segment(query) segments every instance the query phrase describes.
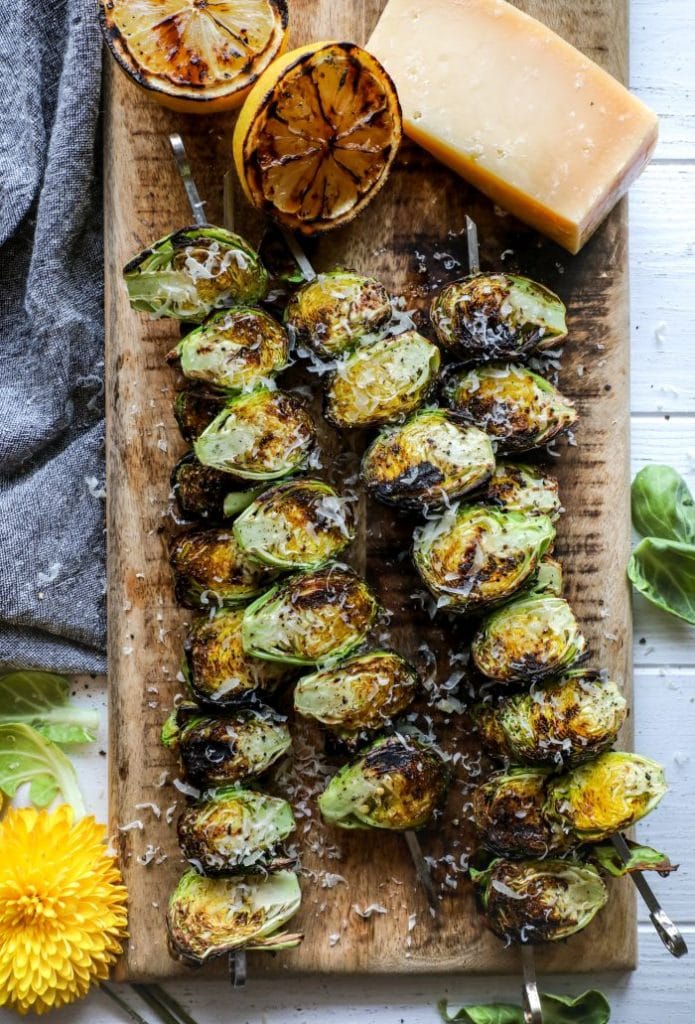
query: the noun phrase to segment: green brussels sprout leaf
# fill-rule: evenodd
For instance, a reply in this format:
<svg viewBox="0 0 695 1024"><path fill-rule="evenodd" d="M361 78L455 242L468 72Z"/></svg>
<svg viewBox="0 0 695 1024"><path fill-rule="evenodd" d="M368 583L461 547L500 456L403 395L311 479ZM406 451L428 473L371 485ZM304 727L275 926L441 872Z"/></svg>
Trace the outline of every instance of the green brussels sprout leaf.
<svg viewBox="0 0 695 1024"><path fill-rule="evenodd" d="M590 853L591 858L596 860L601 868L613 877L621 877L632 872L639 871L653 870L664 876L678 870L679 865L672 864L668 856L650 847L640 845L626 839L630 852L629 862L625 863L611 843L600 844L593 847Z"/></svg>
<svg viewBox="0 0 695 1024"><path fill-rule="evenodd" d="M633 481L631 491L632 518L635 529L644 537L655 537L690 544L695 543L695 502L685 481L673 468L662 465L647 465L638 472Z"/></svg>
<svg viewBox="0 0 695 1024"><path fill-rule="evenodd" d="M72 806L77 816L82 817L86 812L73 765L59 747L45 738L28 725L19 722L12 724L0 724L0 788L8 797L14 797L21 785L29 783L29 798L36 807L46 807L60 794L65 802Z"/></svg>
<svg viewBox="0 0 695 1024"><path fill-rule="evenodd" d="M627 574L634 587L651 603L666 612L695 626L695 545L668 540L656 537L646 537L634 550L628 564Z"/></svg>
<svg viewBox="0 0 695 1024"><path fill-rule="evenodd" d="M77 744L94 741L99 723L99 716L95 710L79 708L70 703L70 682L67 678L50 672L33 670L21 671L17 670L0 677L0 724L15 723L24 723L31 726L45 738L59 744Z"/></svg>
<svg viewBox="0 0 695 1024"><path fill-rule="evenodd" d="M544 1024L608 1024L610 1017L610 1006L605 996L597 990L590 990L574 998L565 996L542 993L541 1000ZM450 1010L446 999L438 1002L438 1008L444 1024L524 1024L525 1019L523 1009L515 1004L499 1003L473 1005Z"/></svg>

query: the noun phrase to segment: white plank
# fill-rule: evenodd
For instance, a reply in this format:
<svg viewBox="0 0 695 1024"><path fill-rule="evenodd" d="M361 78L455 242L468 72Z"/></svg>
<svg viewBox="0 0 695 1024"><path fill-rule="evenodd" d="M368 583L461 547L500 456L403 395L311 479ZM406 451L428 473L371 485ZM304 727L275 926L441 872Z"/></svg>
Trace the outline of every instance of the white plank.
<svg viewBox="0 0 695 1024"><path fill-rule="evenodd" d="M630 221L631 368L632 410L637 413L662 411L695 413L695 346L692 342L693 312L693 245L695 241L695 165L672 165L652 164L634 186L629 199Z"/></svg>
<svg viewBox="0 0 695 1024"><path fill-rule="evenodd" d="M692 0L630 0L630 86L661 118L660 144L657 153L657 159L682 159L695 157L695 83L692 73L692 54L695 47L695 23Z"/></svg>
<svg viewBox="0 0 695 1024"><path fill-rule="evenodd" d="M234 991L221 983L205 983L192 976L191 980L169 985L168 989L200 1024L221 1024L228 1021L238 1024L356 1024L439 1024L436 1002L445 997L454 1006L477 1001L519 1001L519 982L509 978L469 978L464 981L417 977L400 977L396 987L390 977L380 977L286 980L250 980L245 990ZM692 1024L692 965L688 960L674 961L649 932L640 937L641 953L640 969L633 975L611 973L565 979L554 977L541 980L542 988L558 993L576 995L590 987L602 989L611 1003L615 1024ZM125 1024L126 1018L103 993L94 992L87 1003L56 1012L50 1018L52 1024ZM0 1010L2 1024L9 1024L17 1018ZM129 990L119 987L119 992L135 1003L135 998ZM691 947L695 947L695 932L689 933ZM145 1011L146 1020L153 1017Z"/></svg>

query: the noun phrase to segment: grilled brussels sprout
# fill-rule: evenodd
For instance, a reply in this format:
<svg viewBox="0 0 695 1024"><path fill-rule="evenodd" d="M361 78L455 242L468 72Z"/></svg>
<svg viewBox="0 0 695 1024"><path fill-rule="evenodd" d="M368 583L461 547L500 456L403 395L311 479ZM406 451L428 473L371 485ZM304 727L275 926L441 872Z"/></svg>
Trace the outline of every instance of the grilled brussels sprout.
<svg viewBox="0 0 695 1024"><path fill-rule="evenodd" d="M327 390L325 413L327 419L337 428L361 428L399 422L421 405L432 388L438 373L440 362L439 348L412 329L398 335L384 338L368 346L360 348L345 358L332 377Z"/></svg>
<svg viewBox="0 0 695 1024"><path fill-rule="evenodd" d="M173 407L174 415L182 437L186 442L193 442L220 413L225 403L225 399L219 395L212 395L186 388L176 393Z"/></svg>
<svg viewBox="0 0 695 1024"><path fill-rule="evenodd" d="M442 390L444 402L460 420L483 429L496 441L500 451L505 453L524 452L544 445L575 423L578 415L573 403L567 399L546 379L519 365L497 363L468 370L453 370L447 377Z"/></svg>
<svg viewBox="0 0 695 1024"><path fill-rule="evenodd" d="M205 616L194 621L186 641L186 672L188 685L194 698L203 703L225 708L258 691L271 691L286 675L285 667L246 655L242 642L242 625L244 613L242 609L224 609L217 612L212 618Z"/></svg>
<svg viewBox="0 0 695 1024"><path fill-rule="evenodd" d="M365 453L362 463L362 477L370 493L381 501L407 508L432 507L448 503L483 484L493 471L495 462L492 444L486 434L474 427L467 427L457 424L446 411L439 409L425 409L414 414L404 424L383 430Z"/></svg>
<svg viewBox="0 0 695 1024"><path fill-rule="evenodd" d="M339 355L355 345L366 335L377 330L388 322L392 312L388 294L383 286L376 280L348 270L336 270L320 274L297 290L288 303L284 320L301 344L307 344L319 354L325 356Z"/></svg>
<svg viewBox="0 0 695 1024"><path fill-rule="evenodd" d="M581 765L567 774L549 782L546 812L583 842L598 842L616 832L629 828L656 807L667 790L663 769L658 763L636 754L620 752L605 752L594 760Z"/></svg>
<svg viewBox="0 0 695 1024"><path fill-rule="evenodd" d="M288 858L278 856L278 847L296 828L291 806L283 799L233 786L225 786L212 791L203 799L188 807L180 816L177 824L178 838L184 857L206 876L218 876L243 872L252 873L278 870L288 866Z"/></svg>
<svg viewBox="0 0 695 1024"><path fill-rule="evenodd" d="M546 516L527 516L522 513L481 506L463 506L447 511L441 518L430 520L416 532L413 547L414 563L424 582L437 600L439 606L455 612L475 611L507 600L528 580L538 567L539 561L554 539L555 533L552 523Z"/></svg>
<svg viewBox="0 0 695 1024"><path fill-rule="evenodd" d="M248 877L243 875L228 878L205 878L192 869L184 873L169 900L167 924L170 947L174 955L190 965L198 966L241 947L251 950L275 951L294 947L301 942L302 934L289 934L280 930L299 908L302 899L297 876L286 870L263 876Z"/></svg>
<svg viewBox="0 0 695 1024"><path fill-rule="evenodd" d="M366 582L347 567L332 565L313 572L296 574L286 581L275 586L246 609L242 629L244 648L249 655L288 664L313 665L329 659L340 659L355 649L366 637L377 615L379 605Z"/></svg>
<svg viewBox="0 0 695 1024"><path fill-rule="evenodd" d="M378 739L357 759L343 767L330 782L318 801L320 811L326 822L348 829L379 828L393 830L418 829L426 824L443 801L448 783L444 762L434 750L418 740L397 735Z"/></svg>
<svg viewBox="0 0 695 1024"><path fill-rule="evenodd" d="M528 592L529 596L545 596L561 597L563 590L563 572L562 565L551 556L545 555L541 561L534 580Z"/></svg>
<svg viewBox="0 0 695 1024"><path fill-rule="evenodd" d="M542 857L567 851L572 845L571 838L545 814L547 769L515 768L505 772L494 773L474 791L472 799L474 819L482 844L489 850L500 856L514 858Z"/></svg>
<svg viewBox="0 0 695 1024"><path fill-rule="evenodd" d="M533 687L532 692L506 697L495 706L479 705L472 711L484 746L491 755L531 765L576 765L601 753L613 745L627 713L627 703L615 682L602 679L598 673L580 670L571 671L558 680L548 681Z"/></svg>
<svg viewBox="0 0 695 1024"><path fill-rule="evenodd" d="M243 551L250 557L264 564L281 569L311 569L318 568L340 553L354 538L354 526L349 504L326 483L316 480L299 480L282 484L267 490L243 512L234 525L234 534Z"/></svg>
<svg viewBox="0 0 695 1024"><path fill-rule="evenodd" d="M254 304L266 294L268 283L267 274L257 255L244 239L222 228L211 226L202 227L194 226L167 235L133 258L125 267L123 272L132 308L155 317L167 317L199 323L214 309L243 303Z"/></svg>
<svg viewBox="0 0 695 1024"><path fill-rule="evenodd" d="M608 900L608 891L597 870L592 866L568 860L549 859L514 861L495 859L484 872L471 871L471 876L476 884L488 926L499 937L508 941L530 943L541 943L565 939L586 927Z"/></svg>
<svg viewBox="0 0 695 1024"><path fill-rule="evenodd" d="M381 729L394 716L406 708L413 700L418 683L418 676L413 666L394 651L376 650L353 656L333 667L321 670L301 678L294 689L294 708L305 717L312 718L338 731L342 735L367 730Z"/></svg>
<svg viewBox="0 0 695 1024"><path fill-rule="evenodd" d="M230 476L217 470L200 465L193 452L188 452L181 458L172 471L171 480L172 492L182 516L189 519L208 519L215 521L224 517L224 500L234 483Z"/></svg>
<svg viewBox="0 0 695 1024"><path fill-rule="evenodd" d="M553 292L528 278L504 274L477 274L449 284L433 299L430 316L438 339L444 348L462 359L475 362L524 356L528 353L553 346L566 337L565 306Z"/></svg>
<svg viewBox="0 0 695 1024"><path fill-rule="evenodd" d="M202 464L251 480L278 480L304 468L316 443L316 431L310 416L299 401L293 396L282 392L260 388L252 392L233 398L194 442L196 456Z"/></svg>
<svg viewBox="0 0 695 1024"><path fill-rule="evenodd" d="M276 575L269 569L254 562L242 552L230 529L218 527L192 530L181 535L174 541L170 551L170 560L174 575L177 601L186 607L193 608L217 604L222 605L232 605L245 602L261 593Z"/></svg>
<svg viewBox="0 0 695 1024"><path fill-rule="evenodd" d="M498 507L520 511L529 514L545 514L555 522L562 511L557 480L539 467L499 461L496 466L486 486L484 497L485 501Z"/></svg>
<svg viewBox="0 0 695 1024"><path fill-rule="evenodd" d="M162 743L178 752L187 778L193 785L203 789L243 782L261 774L281 757L291 746L291 737L284 718L262 705L237 709L228 713L223 717L209 717L190 707L180 705L164 725Z"/></svg>
<svg viewBox="0 0 695 1024"><path fill-rule="evenodd" d="M554 675L568 667L585 653L586 641L567 601L559 597L544 595L520 597L491 613L483 622L473 638L471 649L472 660L478 670L487 677L503 684L527 682Z"/></svg>
<svg viewBox="0 0 695 1024"><path fill-rule="evenodd" d="M264 310L241 306L231 309L225 309L211 316L200 326L186 335L174 350L180 361L182 373L188 378L223 391L238 392L250 389L273 377L288 365L289 351L289 340L285 329Z"/></svg>

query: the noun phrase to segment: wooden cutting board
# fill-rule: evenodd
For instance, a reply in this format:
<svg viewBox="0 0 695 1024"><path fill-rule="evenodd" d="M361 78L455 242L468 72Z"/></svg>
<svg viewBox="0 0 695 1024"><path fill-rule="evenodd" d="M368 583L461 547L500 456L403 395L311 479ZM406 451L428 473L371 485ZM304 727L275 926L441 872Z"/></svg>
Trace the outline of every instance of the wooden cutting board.
<svg viewBox="0 0 695 1024"><path fill-rule="evenodd" d="M164 978L188 972L167 955L164 918L167 898L182 868L174 822L186 799L170 782L179 774L173 758L158 743L159 729L181 685L176 681L187 614L176 609L165 551L170 469L184 450L171 411L175 375L163 359L180 334L175 322L149 320L130 311L120 272L126 260L148 243L191 220L166 139L171 130L183 134L210 222L221 222L222 175L229 168L233 116L191 119L161 110L108 61L104 131L107 378L111 827L130 894L130 939L119 973L130 980ZM574 447L563 441L552 468L559 476L566 513L559 525L558 552L565 565L568 595L591 643L593 666L604 667L630 692L630 607L624 572L629 548L629 375L626 206L621 204L578 258L570 256L505 215L413 144L405 143L386 187L360 219L322 240L311 254L319 270L347 264L381 279L394 294L405 294L409 306L426 306L428 290L465 272L464 214L469 213L479 224L483 269L504 268L534 277L560 293L569 307L570 336L561 362L560 385L582 412ZM434 725L445 746L463 753L443 824L421 836L424 852L437 860L435 875L445 894L439 920L430 917L401 837L387 834L344 834L303 815L319 782L311 765L321 737L302 726L292 726L307 800L299 797L299 835L303 850L303 909L292 925L306 932L304 944L275 958L257 953L250 958L250 974L296 972L517 972L519 958L484 929L469 886L454 864L473 842L466 809L466 766L475 772L479 754L462 718L438 713ZM413 521L361 500L361 531L350 560L367 574L393 615L394 642L426 669L425 644L438 656L440 681L451 673L446 657L456 643L445 625L431 623L410 597L419 584L402 553L408 547ZM636 959L635 904L629 881L613 883L610 905L583 934L538 955L539 971L585 971L632 968ZM627 0L525 0L518 6L543 20L622 80L626 80ZM378 18L382 0L342 3L291 0L291 46L312 39L342 38L364 43ZM257 244L263 227L237 194L237 228ZM364 920L352 907L384 907ZM354 438L348 446L360 451L365 438Z"/></svg>

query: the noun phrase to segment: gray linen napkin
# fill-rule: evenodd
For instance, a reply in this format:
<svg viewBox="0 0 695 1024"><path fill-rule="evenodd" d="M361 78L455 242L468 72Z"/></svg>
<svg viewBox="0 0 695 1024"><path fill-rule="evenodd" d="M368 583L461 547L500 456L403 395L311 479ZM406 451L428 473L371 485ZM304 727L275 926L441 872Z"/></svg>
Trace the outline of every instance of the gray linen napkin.
<svg viewBox="0 0 695 1024"><path fill-rule="evenodd" d="M48 667L65 671L104 671L105 663L103 448L103 307L99 117L101 48L95 0L60 0L39 4L25 0L0 0L0 665Z"/></svg>

